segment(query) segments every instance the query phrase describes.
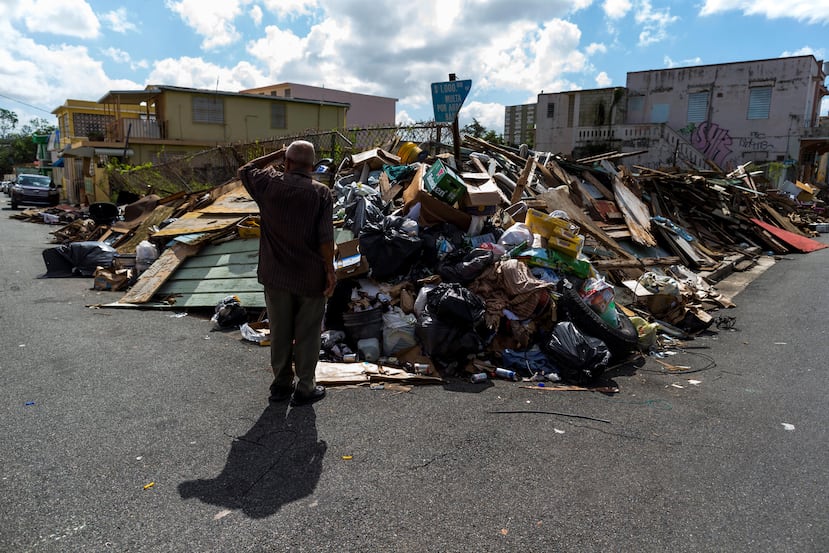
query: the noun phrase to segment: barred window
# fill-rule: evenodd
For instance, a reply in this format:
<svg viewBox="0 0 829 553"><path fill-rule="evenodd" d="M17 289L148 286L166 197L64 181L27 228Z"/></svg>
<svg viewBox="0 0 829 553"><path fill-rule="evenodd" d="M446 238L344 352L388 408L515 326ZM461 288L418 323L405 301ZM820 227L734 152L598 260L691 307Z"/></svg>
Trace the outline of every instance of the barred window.
<svg viewBox="0 0 829 553"><path fill-rule="evenodd" d="M750 93L747 119L769 119L772 86L766 86L764 87L756 87L750 88Z"/></svg>
<svg viewBox="0 0 829 553"><path fill-rule="evenodd" d="M283 129L287 128L286 119L286 104L282 102L275 102L271 104L271 128L276 129Z"/></svg>
<svg viewBox="0 0 829 553"><path fill-rule="evenodd" d="M701 91L703 92L690 93L688 97L688 103L687 122L697 123L706 121L708 112L709 102L709 91Z"/></svg>
<svg viewBox="0 0 829 553"><path fill-rule="evenodd" d="M216 97L194 97L192 105L193 109L193 123L200 123L223 124L224 118L223 99Z"/></svg>

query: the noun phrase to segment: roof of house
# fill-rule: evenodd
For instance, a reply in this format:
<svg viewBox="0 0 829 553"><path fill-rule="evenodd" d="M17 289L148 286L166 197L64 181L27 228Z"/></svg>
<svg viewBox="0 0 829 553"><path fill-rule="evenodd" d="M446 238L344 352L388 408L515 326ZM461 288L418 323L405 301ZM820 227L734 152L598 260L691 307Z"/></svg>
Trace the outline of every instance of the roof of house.
<svg viewBox="0 0 829 553"><path fill-rule="evenodd" d="M148 101L166 91L229 97L239 97L255 99L263 99L305 104L324 105L338 107L350 107L349 103L300 99L268 96L257 94L244 93L227 91L202 89L164 85L149 85L143 90L110 91L97 102L102 103L128 102L133 104L137 101Z"/></svg>

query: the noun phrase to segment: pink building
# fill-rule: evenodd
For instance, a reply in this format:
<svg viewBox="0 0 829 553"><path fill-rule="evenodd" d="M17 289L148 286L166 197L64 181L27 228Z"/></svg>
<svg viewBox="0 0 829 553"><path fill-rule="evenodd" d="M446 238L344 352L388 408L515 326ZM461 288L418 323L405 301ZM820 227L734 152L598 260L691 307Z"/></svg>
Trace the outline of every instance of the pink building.
<svg viewBox="0 0 829 553"><path fill-rule="evenodd" d="M635 164L657 167L673 165L707 168L707 160L724 169L731 169L750 161L759 167L779 162L788 167L800 166L802 178L814 178L810 171L819 156L829 150L829 132L818 123L821 99L827 95L825 65L812 55L799 56L645 71L629 72L625 88L582 90L539 95L536 122L536 149L570 154L578 158L605 151L646 152L628 159Z"/></svg>
<svg viewBox="0 0 829 553"><path fill-rule="evenodd" d="M239 91L244 94L257 94L305 100L346 103L350 105L346 115L346 124L348 128L386 126L394 125L396 120L396 98L391 98L350 92L333 89L286 82L267 86Z"/></svg>

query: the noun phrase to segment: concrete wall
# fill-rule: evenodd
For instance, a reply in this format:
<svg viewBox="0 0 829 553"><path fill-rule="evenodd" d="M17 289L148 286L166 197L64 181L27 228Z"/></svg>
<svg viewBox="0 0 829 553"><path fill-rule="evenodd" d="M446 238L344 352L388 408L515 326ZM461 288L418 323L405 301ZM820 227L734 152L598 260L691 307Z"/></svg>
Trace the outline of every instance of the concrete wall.
<svg viewBox="0 0 829 553"><path fill-rule="evenodd" d="M732 168L747 161L777 161L798 158L799 137L803 129L815 125L823 77L821 65L811 56L795 57L628 73L627 79L628 97L627 124L662 123L677 131L696 148L723 168ZM768 119L748 119L749 100L752 87L772 87ZM689 94L708 92L707 112L703 121L689 121Z"/></svg>
<svg viewBox="0 0 829 553"><path fill-rule="evenodd" d="M224 123L202 123L193 121L193 98L214 96L208 93L201 94L188 91L165 90L157 106L158 116L166 125L167 139L219 144L231 142L249 142L255 140L303 133L309 130L329 130L344 127L346 106L298 102L283 98L236 95L215 95L216 100L223 103ZM285 127L277 128L271 126L271 106L275 103L284 104L286 110Z"/></svg>
<svg viewBox="0 0 829 553"><path fill-rule="evenodd" d="M390 126L396 123L396 105L397 99L338 90L295 83L281 83L274 85L245 90L241 93L256 94L319 101L345 103L350 104L346 117L346 124L348 128L378 126Z"/></svg>
<svg viewBox="0 0 829 553"><path fill-rule="evenodd" d="M624 90L620 88L603 88L555 93L539 94L536 111L536 150L570 155L578 142L578 127L610 126L624 121L625 104L624 97ZM550 112L550 105L554 106Z"/></svg>

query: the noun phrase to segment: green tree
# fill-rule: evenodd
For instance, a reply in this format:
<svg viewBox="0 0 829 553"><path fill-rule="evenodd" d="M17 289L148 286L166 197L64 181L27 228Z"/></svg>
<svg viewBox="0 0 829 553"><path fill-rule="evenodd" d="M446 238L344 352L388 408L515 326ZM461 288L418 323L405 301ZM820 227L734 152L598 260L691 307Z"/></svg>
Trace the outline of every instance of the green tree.
<svg viewBox="0 0 829 553"><path fill-rule="evenodd" d="M464 133L472 136L476 138L482 138L487 131L486 127L485 127L475 118L473 118L472 123L465 125L462 129Z"/></svg>
<svg viewBox="0 0 829 553"><path fill-rule="evenodd" d="M32 134L49 134L57 128L49 120L41 118L33 118L16 132L12 132L6 135L0 143L0 174L12 173L14 165L29 164L35 161L37 154L37 146L32 139ZM0 119L2 119L2 113L0 113Z"/></svg>
<svg viewBox="0 0 829 553"><path fill-rule="evenodd" d="M16 113L5 109L0 108L0 138L4 138L8 136L9 133L15 129L18 123L18 117Z"/></svg>

